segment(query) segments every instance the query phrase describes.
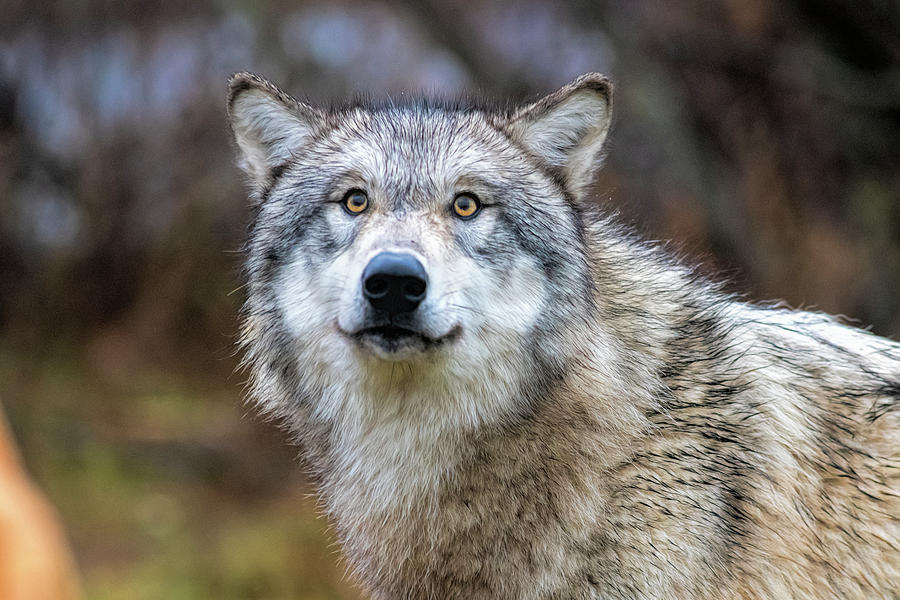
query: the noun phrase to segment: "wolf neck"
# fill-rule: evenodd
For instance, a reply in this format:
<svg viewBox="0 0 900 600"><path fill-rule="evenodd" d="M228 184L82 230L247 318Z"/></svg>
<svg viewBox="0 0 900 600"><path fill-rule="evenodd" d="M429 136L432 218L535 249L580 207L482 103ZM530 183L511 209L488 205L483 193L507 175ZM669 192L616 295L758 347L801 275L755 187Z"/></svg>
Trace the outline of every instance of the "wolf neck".
<svg viewBox="0 0 900 600"><path fill-rule="evenodd" d="M591 346L578 339L580 358L572 360L566 377L540 389L541 397L530 403L530 410L495 421L481 423L443 418L436 412L424 411L411 420L409 414L371 413L367 419L347 420L332 428L330 462L319 485L322 498L352 564L368 584L387 589L414 581L439 571L439 563L465 529L469 515L482 515L485 536L493 536L494 524L509 518L503 511L516 510L513 498L497 497L497 490L507 489L522 501L522 491L546 478L586 496L570 507L603 507L604 487L591 484L584 478L592 477L570 461L573 452L588 458L591 473L607 471L627 460L635 438L648 428L641 406L645 401L635 398L644 388L625 389L615 369L595 366L627 360L599 330L590 335ZM419 402L421 407L462 402L459 398L407 397L404 402ZM565 514L566 522L592 522L596 514ZM497 404L513 404L524 400L520 398L496 398ZM564 511L569 508L550 506L533 510Z"/></svg>
<svg viewBox="0 0 900 600"><path fill-rule="evenodd" d="M645 415L650 389L629 383L639 379L647 361L640 361L598 327L565 340L576 352L566 360L565 374L548 385L534 385L534 381L488 381L496 395L488 398L488 391L445 388L440 392L413 392L374 399L361 389L350 393L362 396L349 401L357 404L377 402L379 410L341 411L331 429L329 459L319 489L342 538L360 544L366 539L373 546L350 553L358 557L386 552L396 557L397 548L420 545L429 527L440 527L443 503L489 472L503 473L508 462L523 453L535 454L534 444L546 449L544 457L549 463L564 464L573 443L583 444L594 457L592 468L602 471L624 461L633 439L648 428ZM479 413L472 403L474 393L479 404L509 409ZM551 439L558 436L568 441L562 447ZM478 454L475 450L487 447L496 451ZM543 468L537 461L530 468ZM475 474L472 464L481 465Z"/></svg>
<svg viewBox="0 0 900 600"><path fill-rule="evenodd" d="M348 514L379 514L421 511L434 503L444 482L452 477L469 439L485 426L499 424L502 415L479 412L473 404L473 394L450 388L436 389L420 382L405 389L399 385L394 392L376 396L366 389L349 389L347 402L353 406L334 415L338 422L331 427L330 460L322 485L328 507L339 521ZM495 406L514 405L513 398L486 398L482 389L476 400Z"/></svg>

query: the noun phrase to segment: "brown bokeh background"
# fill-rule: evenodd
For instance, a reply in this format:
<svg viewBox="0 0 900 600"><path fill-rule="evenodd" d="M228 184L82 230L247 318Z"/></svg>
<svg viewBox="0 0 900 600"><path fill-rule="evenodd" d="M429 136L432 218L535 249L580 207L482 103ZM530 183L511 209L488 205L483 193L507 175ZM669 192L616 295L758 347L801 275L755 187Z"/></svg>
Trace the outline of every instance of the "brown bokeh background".
<svg viewBox="0 0 900 600"><path fill-rule="evenodd" d="M234 70L254 70L311 102L327 102L366 92L377 97L419 90L455 95L462 89L519 101L550 91L585 71L604 71L616 81L615 119L606 167L596 188L598 201L653 239L660 240L746 296L841 313L885 336L900 334L900 4L870 0L768 0L496 3L487 1L315 2L208 0L193 2L3 1L0 7L0 397L29 469L56 505L67 527L89 598L356 598L284 436L241 403L243 375L234 373L236 314L242 299L239 254L247 213L242 179L234 164L224 112L225 81Z"/></svg>

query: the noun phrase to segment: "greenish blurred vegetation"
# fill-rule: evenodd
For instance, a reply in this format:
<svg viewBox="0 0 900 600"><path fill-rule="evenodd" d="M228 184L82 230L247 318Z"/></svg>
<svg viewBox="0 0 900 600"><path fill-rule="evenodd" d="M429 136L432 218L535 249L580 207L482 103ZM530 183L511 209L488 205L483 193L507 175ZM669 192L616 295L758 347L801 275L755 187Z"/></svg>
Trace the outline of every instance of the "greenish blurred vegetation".
<svg viewBox="0 0 900 600"><path fill-rule="evenodd" d="M774 299L843 314L883 335L900 335L900 14L895 3L866 0L599 1L499 3L425 0L394 2L133 2L4 0L0 20L0 397L30 470L58 508L70 535L89 598L357 598L285 436L243 404L233 345L242 295L239 252L249 215L224 116L225 81L231 72L252 69L312 102L328 102L367 92L377 97L420 89L453 95L466 88L514 102L546 92L589 70L606 72L616 81L615 118L607 163L596 188L598 201L653 238L662 240L753 299Z"/></svg>
<svg viewBox="0 0 900 600"><path fill-rule="evenodd" d="M73 349L55 349L42 356L19 356L0 351L0 373L8 413L30 468L64 518L82 569L87 599L301 598L308 599L355 598L338 561L323 519L317 518L315 503L280 432L244 415L237 381L213 382L202 376L192 379L146 366L113 381L101 376Z"/></svg>

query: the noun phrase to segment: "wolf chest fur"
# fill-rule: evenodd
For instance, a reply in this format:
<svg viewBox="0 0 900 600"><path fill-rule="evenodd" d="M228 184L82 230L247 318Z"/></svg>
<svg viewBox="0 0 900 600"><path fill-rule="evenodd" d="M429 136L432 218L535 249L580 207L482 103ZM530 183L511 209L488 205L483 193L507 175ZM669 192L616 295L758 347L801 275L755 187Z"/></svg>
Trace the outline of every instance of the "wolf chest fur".
<svg viewBox="0 0 900 600"><path fill-rule="evenodd" d="M254 216L246 249L247 296L241 334L254 402L293 433L347 558L363 587L375 598L741 599L900 598L900 455L897 442L900 393L900 345L817 314L751 305L734 299L603 215L588 192L610 124L611 86L603 76L588 74L537 102L510 112L421 100L321 110L300 102L261 78L245 73L232 77L227 107L242 165L249 177Z"/></svg>

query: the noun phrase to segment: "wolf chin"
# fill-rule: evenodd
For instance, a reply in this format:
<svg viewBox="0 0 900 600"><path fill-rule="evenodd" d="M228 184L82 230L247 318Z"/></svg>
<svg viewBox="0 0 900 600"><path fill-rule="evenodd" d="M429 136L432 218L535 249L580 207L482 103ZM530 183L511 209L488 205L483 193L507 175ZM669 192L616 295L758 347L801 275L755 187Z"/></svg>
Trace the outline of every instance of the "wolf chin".
<svg viewBox="0 0 900 600"><path fill-rule="evenodd" d="M249 177L254 216L246 249L247 296L242 337L253 402L292 431L351 567L375 599L746 599L900 598L900 456L899 452L900 344L839 323L826 315L748 304L727 295L657 248L640 241L599 210L587 191L601 158L611 114L611 84L601 75L588 74L535 103L511 111L423 100L321 109L300 102L261 78L242 72L230 80L229 116L242 166Z"/></svg>

